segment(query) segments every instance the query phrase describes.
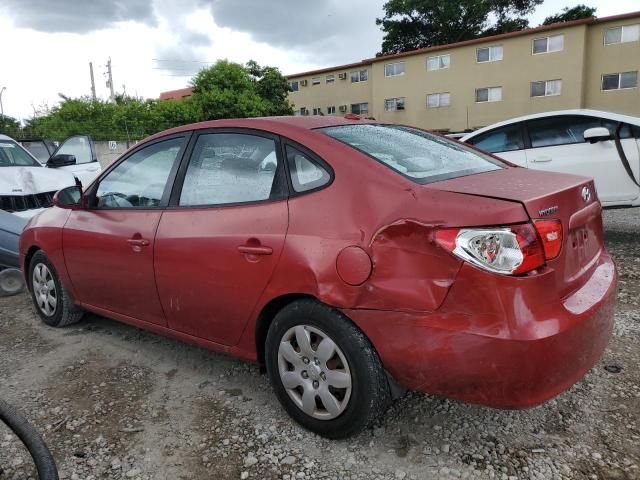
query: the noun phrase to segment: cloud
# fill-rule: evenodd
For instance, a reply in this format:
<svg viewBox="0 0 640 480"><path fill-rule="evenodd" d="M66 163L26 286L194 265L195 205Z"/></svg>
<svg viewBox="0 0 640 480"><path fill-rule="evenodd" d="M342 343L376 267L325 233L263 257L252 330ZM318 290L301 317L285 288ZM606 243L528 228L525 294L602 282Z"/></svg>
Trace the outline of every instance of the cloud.
<svg viewBox="0 0 640 480"><path fill-rule="evenodd" d="M305 53L321 63L328 62L350 62L373 56L380 46L382 35L375 23L376 16L382 16L382 5L385 0L329 0L312 2L297 0L208 0L216 24L237 31L248 32L255 41L263 42L272 46Z"/></svg>
<svg viewBox="0 0 640 480"><path fill-rule="evenodd" d="M150 25L156 24L151 0L54 0L3 0L5 14L9 12L16 25L22 27L44 32L56 33L60 32L71 33L84 33L111 27L117 22L134 21Z"/></svg>

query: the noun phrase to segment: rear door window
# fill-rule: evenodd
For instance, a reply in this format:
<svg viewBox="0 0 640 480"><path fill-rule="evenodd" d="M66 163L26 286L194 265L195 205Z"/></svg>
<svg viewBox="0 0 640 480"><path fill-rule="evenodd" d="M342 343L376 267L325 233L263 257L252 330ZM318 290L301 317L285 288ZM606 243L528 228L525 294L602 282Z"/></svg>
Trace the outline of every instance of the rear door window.
<svg viewBox="0 0 640 480"><path fill-rule="evenodd" d="M251 134L239 133L212 133L199 135L189 161L179 200L179 206L207 206L246 203L264 201L285 196L280 173L281 168L277 158L277 145L275 139Z"/></svg>
<svg viewBox="0 0 640 480"><path fill-rule="evenodd" d="M527 125L532 148L581 143L585 142L584 135L585 130L596 127L602 126L601 119L593 117L583 116L558 116L554 117L544 118L527 121Z"/></svg>
<svg viewBox="0 0 640 480"><path fill-rule="evenodd" d="M492 153L496 153L520 150L524 149L524 145L521 124L516 124L503 127L484 133L470 139L466 142L482 150Z"/></svg>

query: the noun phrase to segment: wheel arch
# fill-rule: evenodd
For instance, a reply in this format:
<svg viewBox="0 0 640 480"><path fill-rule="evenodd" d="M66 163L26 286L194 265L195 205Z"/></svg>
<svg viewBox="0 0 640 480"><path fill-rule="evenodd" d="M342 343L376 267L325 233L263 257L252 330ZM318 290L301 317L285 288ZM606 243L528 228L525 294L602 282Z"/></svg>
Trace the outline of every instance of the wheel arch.
<svg viewBox="0 0 640 480"><path fill-rule="evenodd" d="M37 252L41 250L40 246L33 245L28 248L25 258L23 267L23 271L26 282L27 289L31 292L31 286L29 266L33 257Z"/></svg>
<svg viewBox="0 0 640 480"><path fill-rule="evenodd" d="M257 361L262 371L265 365L265 344L268 331L271 324L278 312L288 305L296 301L304 299L310 299L320 301L314 296L309 294L299 293L288 293L274 298L265 305L260 312L257 318L255 326L255 344Z"/></svg>

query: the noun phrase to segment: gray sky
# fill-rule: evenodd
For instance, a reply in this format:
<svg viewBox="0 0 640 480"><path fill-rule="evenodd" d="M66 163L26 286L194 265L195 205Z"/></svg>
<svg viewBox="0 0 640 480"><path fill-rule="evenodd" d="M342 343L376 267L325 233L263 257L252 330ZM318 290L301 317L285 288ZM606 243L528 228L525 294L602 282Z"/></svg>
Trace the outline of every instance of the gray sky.
<svg viewBox="0 0 640 480"><path fill-rule="evenodd" d="M277 66L286 74L343 63L355 62L375 55L381 45L382 33L375 24L375 18L381 16L384 0L326 0L318 2L295 0L0 0L0 88L7 87L2 97L5 114L26 119L43 105L54 106L60 99L58 95L77 96L90 94L89 61L93 61L98 97L108 97L104 74L106 61L112 57L115 90L145 97L157 97L160 91L184 87L192 74L200 68L221 58L242 62L253 59L260 63ZM540 24L546 16L559 12L563 7L583 3L596 8L599 17L639 10L638 0L546 0L530 18L532 26Z"/></svg>

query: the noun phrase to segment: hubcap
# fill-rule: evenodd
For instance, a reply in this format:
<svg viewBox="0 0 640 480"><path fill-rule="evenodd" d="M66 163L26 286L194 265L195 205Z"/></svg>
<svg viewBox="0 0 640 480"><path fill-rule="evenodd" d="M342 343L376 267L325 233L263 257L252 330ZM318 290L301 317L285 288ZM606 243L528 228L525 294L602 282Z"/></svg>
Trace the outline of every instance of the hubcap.
<svg viewBox="0 0 640 480"><path fill-rule="evenodd" d="M58 298L54 280L50 271L46 265L42 263L38 263L34 268L32 277L33 291L37 305L41 312L47 316L51 316L55 314Z"/></svg>
<svg viewBox="0 0 640 480"><path fill-rule="evenodd" d="M281 339L278 352L278 365L280 378L289 396L297 406L309 416L322 420L328 420L338 417L347 407L351 395L352 381L349 366L343 352L329 336L317 328L306 325L299 325L288 330Z"/></svg>

